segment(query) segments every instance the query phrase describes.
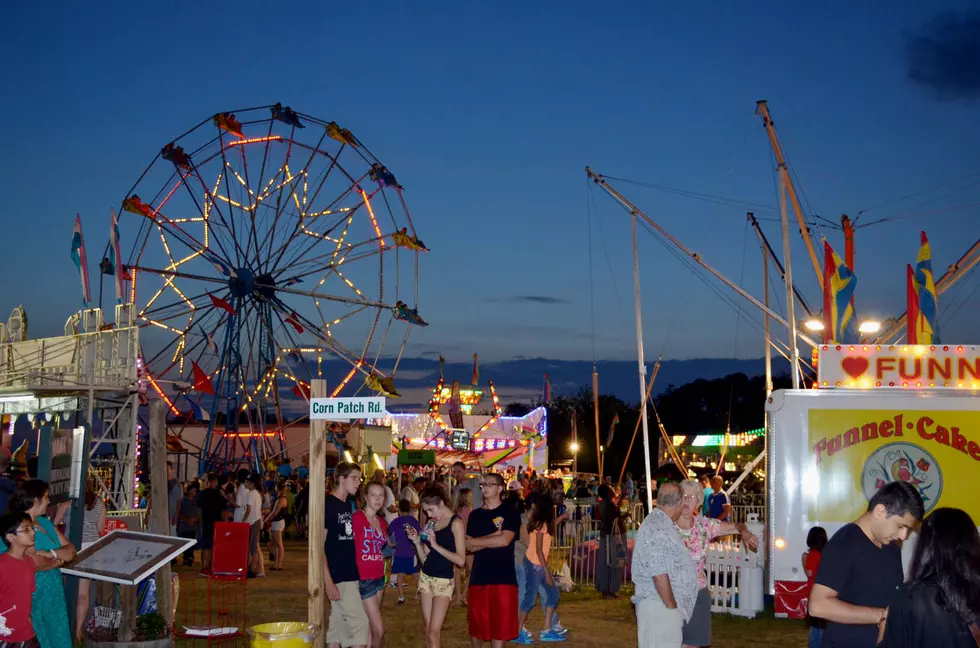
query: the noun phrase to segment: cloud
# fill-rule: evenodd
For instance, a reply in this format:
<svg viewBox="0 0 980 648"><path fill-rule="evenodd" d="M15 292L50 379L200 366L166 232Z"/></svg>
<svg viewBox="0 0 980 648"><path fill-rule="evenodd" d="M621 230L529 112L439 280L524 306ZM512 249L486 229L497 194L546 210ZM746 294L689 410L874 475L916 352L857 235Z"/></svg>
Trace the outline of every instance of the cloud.
<svg viewBox="0 0 980 648"><path fill-rule="evenodd" d="M518 295L503 301L530 303L533 303L545 305L555 305L572 303L569 301L564 299L547 296L533 295Z"/></svg>
<svg viewBox="0 0 980 648"><path fill-rule="evenodd" d="M908 77L912 82L930 89L940 98L951 100L980 98L980 11L958 12L946 12L939 14L918 31L907 36L905 45L906 71Z"/></svg>

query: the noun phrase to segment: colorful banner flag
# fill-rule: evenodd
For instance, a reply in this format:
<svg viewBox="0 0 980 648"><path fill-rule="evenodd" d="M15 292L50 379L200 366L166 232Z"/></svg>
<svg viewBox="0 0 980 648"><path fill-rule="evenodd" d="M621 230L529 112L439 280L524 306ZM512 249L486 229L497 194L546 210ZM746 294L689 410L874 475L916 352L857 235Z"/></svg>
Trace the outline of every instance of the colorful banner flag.
<svg viewBox="0 0 980 648"><path fill-rule="evenodd" d="M202 409L199 404L188 396L187 393L182 394L189 404L190 406L192 415L196 421L205 422L210 420L210 413Z"/></svg>
<svg viewBox="0 0 980 648"><path fill-rule="evenodd" d="M206 372L205 372L198 366L196 362L192 360L192 367L194 382L193 390L213 396L215 393L212 381Z"/></svg>
<svg viewBox="0 0 980 648"><path fill-rule="evenodd" d="M442 381L444 378L445 359L441 354L439 357L439 377Z"/></svg>
<svg viewBox="0 0 980 648"><path fill-rule="evenodd" d="M615 429L619 422L619 417L617 413L613 419L610 426L606 443L606 448L610 447L613 440Z"/></svg>
<svg viewBox="0 0 980 648"><path fill-rule="evenodd" d="M122 266L122 259L120 251L120 237L117 216L113 208L111 214L110 244L109 253L110 266L113 274L116 294L116 304L122 304L125 300L125 286L124 281L128 278L126 272Z"/></svg>
<svg viewBox="0 0 980 648"><path fill-rule="evenodd" d="M225 277L230 278L237 278L237 273L233 268L211 252L208 252L207 255L210 261L217 271Z"/></svg>
<svg viewBox="0 0 980 648"><path fill-rule="evenodd" d="M478 355L474 353L473 358L473 366L472 385L479 385L479 374Z"/></svg>
<svg viewBox="0 0 980 648"><path fill-rule="evenodd" d="M911 265L907 263L907 303L906 320L907 334L906 336L908 344L918 344L918 333L920 326L920 319L921 317L919 309L918 287L915 278L915 272Z"/></svg>
<svg viewBox="0 0 980 648"><path fill-rule="evenodd" d="M938 297L931 262L931 248L925 232L920 233L920 247L915 268L915 278L918 289L919 323L917 334L917 344L936 344L940 343L939 329L937 317L938 309Z"/></svg>
<svg viewBox="0 0 980 648"><path fill-rule="evenodd" d="M208 293L208 295L214 307L222 309L230 315L235 315L235 309L230 303L223 299Z"/></svg>
<svg viewBox="0 0 980 648"><path fill-rule="evenodd" d="M91 295L84 242L82 232L82 228L79 214L76 214L76 219L74 227L71 251L71 258L79 272L82 287L83 301L83 307L88 308L91 302Z"/></svg>
<svg viewBox="0 0 980 648"><path fill-rule="evenodd" d="M824 241L825 256L824 267L824 313L825 323L824 338L826 342L841 341L854 312L851 302L857 283L857 278L853 273L833 250L829 243Z"/></svg>
<svg viewBox="0 0 980 648"><path fill-rule="evenodd" d="M298 334L302 334L304 330L303 326L299 322L298 316L294 310L290 315L286 317L284 321L292 326Z"/></svg>
<svg viewBox="0 0 980 648"><path fill-rule="evenodd" d="M305 384L301 382L297 382L291 390L293 394L299 398L304 398L305 400L309 400L311 396L310 397L311 390L310 386Z"/></svg>
<svg viewBox="0 0 980 648"><path fill-rule="evenodd" d="M551 385L549 377L546 372L544 375L544 393L543 400L544 404L550 403L551 397Z"/></svg>

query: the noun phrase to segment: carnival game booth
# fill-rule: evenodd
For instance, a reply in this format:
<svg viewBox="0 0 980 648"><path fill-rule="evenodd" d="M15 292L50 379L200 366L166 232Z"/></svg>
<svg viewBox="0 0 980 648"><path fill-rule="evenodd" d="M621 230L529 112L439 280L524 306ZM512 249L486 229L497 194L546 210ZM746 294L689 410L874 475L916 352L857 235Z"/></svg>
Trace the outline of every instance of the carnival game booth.
<svg viewBox="0 0 980 648"><path fill-rule="evenodd" d="M389 469L397 466L397 449L434 450L437 465L450 465L459 460L472 467L495 468L499 470L521 466L544 472L548 467L547 434L547 409L540 406L522 417L504 416L492 381L488 386L492 403L491 415L472 414L473 409L483 397L483 391L475 387L460 388L457 382L449 388L441 379L436 387L427 413L388 413L383 418L371 420L372 425L390 426L396 452L387 462ZM449 410L445 418L440 410L445 403Z"/></svg>

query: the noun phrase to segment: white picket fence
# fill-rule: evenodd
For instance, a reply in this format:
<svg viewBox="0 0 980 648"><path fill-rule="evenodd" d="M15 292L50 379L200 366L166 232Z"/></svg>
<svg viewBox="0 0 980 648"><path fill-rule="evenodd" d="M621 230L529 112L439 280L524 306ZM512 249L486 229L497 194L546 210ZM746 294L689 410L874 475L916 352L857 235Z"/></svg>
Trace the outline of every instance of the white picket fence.
<svg viewBox="0 0 980 648"><path fill-rule="evenodd" d="M758 554L751 552L740 542L731 537L710 545L706 564L712 613L724 613L751 618L763 611L763 577L764 557L761 552L765 549L760 546Z"/></svg>
<svg viewBox="0 0 980 648"><path fill-rule="evenodd" d="M737 523L745 523L754 515L759 520L765 520L765 506L760 504L758 505L733 505L731 511L731 521Z"/></svg>
<svg viewBox="0 0 980 648"><path fill-rule="evenodd" d="M759 553L750 552L741 542L738 536L728 536L710 544L706 563L712 612L754 617L763 610L763 587L764 547L759 547ZM572 581L577 588L594 588L599 557L599 522L587 516L579 520L568 520L559 530L550 558L552 569L559 574L567 564ZM632 591L630 563L634 533L640 524L634 520L629 525L627 536L627 559L621 575L622 590ZM744 520L757 537L763 537L763 528L754 516Z"/></svg>

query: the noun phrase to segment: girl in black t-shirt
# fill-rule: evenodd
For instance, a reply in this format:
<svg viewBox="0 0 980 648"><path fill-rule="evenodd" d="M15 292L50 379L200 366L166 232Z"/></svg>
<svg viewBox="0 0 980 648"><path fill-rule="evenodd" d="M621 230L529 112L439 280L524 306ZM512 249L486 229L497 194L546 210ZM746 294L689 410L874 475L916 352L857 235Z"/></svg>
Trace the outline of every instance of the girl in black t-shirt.
<svg viewBox="0 0 980 648"><path fill-rule="evenodd" d="M441 630L452 599L454 587L454 567L465 566L465 523L451 510L445 490L438 486L426 488L420 495L420 507L430 521L420 534L412 527L406 527L406 535L413 543L422 566L418 588L426 631L428 648L439 648L441 640Z"/></svg>

